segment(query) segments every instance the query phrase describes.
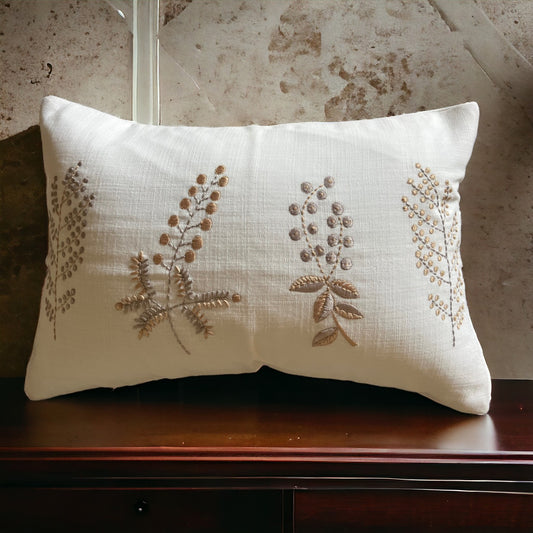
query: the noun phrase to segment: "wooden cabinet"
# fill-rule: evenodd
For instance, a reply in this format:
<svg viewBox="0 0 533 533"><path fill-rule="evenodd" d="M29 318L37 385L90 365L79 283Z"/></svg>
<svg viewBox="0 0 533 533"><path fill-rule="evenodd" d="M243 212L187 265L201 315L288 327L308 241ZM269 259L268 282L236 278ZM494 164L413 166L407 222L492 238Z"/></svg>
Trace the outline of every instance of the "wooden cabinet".
<svg viewBox="0 0 533 533"><path fill-rule="evenodd" d="M0 504L2 508L1 532L46 532L55 533L59 531L82 533L105 531L122 532L203 532L231 531L237 533L263 532L267 533L281 531L282 523L281 494L276 491L259 491L198 490L145 488L96 488L65 487L61 488L12 488L0 490Z"/></svg>
<svg viewBox="0 0 533 533"><path fill-rule="evenodd" d="M485 418L460 414L413 394L355 384L287 376L266 369L254 375L189 378L115 390L89 391L41 402L30 402L23 396L21 380L0 379L0 395L4 407L0 414L0 532L159 532L332 533L344 531L447 531L452 532L533 531L533 381L495 381L491 412Z"/></svg>
<svg viewBox="0 0 533 533"><path fill-rule="evenodd" d="M297 492L295 496L295 533L333 533L349 531L391 531L400 530L412 532L420 531L473 532L486 533L506 531L533 531L533 499L531 495L505 493L449 491L433 490L394 489L390 490L357 490Z"/></svg>

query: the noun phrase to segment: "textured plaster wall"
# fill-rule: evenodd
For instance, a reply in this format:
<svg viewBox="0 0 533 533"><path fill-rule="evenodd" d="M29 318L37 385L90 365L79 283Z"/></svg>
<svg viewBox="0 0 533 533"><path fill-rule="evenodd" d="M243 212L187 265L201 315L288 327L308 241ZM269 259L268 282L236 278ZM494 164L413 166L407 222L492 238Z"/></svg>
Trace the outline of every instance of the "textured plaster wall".
<svg viewBox="0 0 533 533"><path fill-rule="evenodd" d="M45 204L45 187L39 129L35 128L19 133L38 123L41 97L54 94L86 104L126 118L131 117L131 35L126 24L109 4L102 0L79 1L71 0L9 0L0 2L0 140L0 190L0 376L24 375L27 358L31 351L37 319L47 242L47 218Z"/></svg>
<svg viewBox="0 0 533 533"><path fill-rule="evenodd" d="M0 86L0 139L15 134L37 123L41 97L49 94L69 98L128 119L131 113L131 35L126 24L105 0L13 0L0 2L0 43L2 82Z"/></svg>
<svg viewBox="0 0 533 533"><path fill-rule="evenodd" d="M476 99L482 109L479 136L462 190L464 270L471 312L493 376L533 378L532 250L533 240L531 174L533 165L533 44L530 34L533 23L533 2L529 0L208 0L161 0L161 116L164 124L215 125L265 124L310 120L348 120L412 112ZM124 117L129 115L130 62L128 29L104 0L87 2L13 0L0 6L1 42L4 74L0 94L0 134L6 138L36 123L39 100L43 94L55 93ZM0 197L1 240L0 273L0 375L22 373L34 329L46 232L33 237L32 252L28 252L29 227L43 227L42 186L37 157L26 166L22 152L4 143L0 151L0 186L11 193ZM25 141L17 138L15 143L36 142L30 131ZM12 332L27 332L23 342ZM27 307L20 302L21 293L28 299ZM51 75L46 63L54 64Z"/></svg>

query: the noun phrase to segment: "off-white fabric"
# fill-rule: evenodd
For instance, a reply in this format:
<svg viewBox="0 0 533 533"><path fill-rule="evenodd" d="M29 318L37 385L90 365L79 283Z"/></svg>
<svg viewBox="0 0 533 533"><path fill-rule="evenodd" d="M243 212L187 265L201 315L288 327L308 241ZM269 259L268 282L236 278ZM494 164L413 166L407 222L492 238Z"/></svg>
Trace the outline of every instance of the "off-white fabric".
<svg viewBox="0 0 533 533"><path fill-rule="evenodd" d="M55 290L45 286L33 352L27 369L26 392L31 399L41 399L95 387L116 387L159 379L194 375L254 372L263 365L294 374L354 381L414 391L460 411L479 414L487 412L490 399L490 376L467 310L459 277L461 262L452 245L454 215L457 243L460 238L459 185L464 176L477 131L478 106L474 103L400 116L342 123L310 123L222 128L148 126L126 121L53 96L43 99L41 125L50 217L55 217L52 204L54 176L60 200L70 168L82 162L74 178L85 188L72 204L62 206L62 218L82 202L84 226L71 225L76 267L64 281L60 271L73 252L58 246L68 238L69 231L50 237L51 254L58 252L58 260L46 259ZM199 174L205 174L212 190L220 191L215 213L194 212L192 226L207 217L213 222L211 230L187 229L183 245L199 234L203 244L189 264L183 259L172 262L173 250L159 238L166 233L175 245L190 215L179 206L187 194ZM140 339L134 321L154 303L140 302L138 309L127 312L121 302L144 293L130 266L142 250L155 300L162 308L181 303L170 311L172 323L165 317ZM419 184L427 189L428 182L444 203L445 187L450 188L445 217L446 244L440 231L429 232L436 213L426 225L430 199L423 205L412 189ZM211 298L211 306L196 312L212 329L208 339L181 310L192 294ZM175 277L152 259L160 253L164 264L187 269L193 282L189 297L179 293ZM429 304L450 302L450 287L457 290L454 313L463 305L463 312L454 319ZM349 261L339 262L332 275L325 256L315 257L316 243ZM428 259L428 236L449 248ZM328 235L340 236L341 229L351 247L328 245ZM427 263L433 260L444 283L431 282ZM62 295L73 288L66 307L61 313ZM173 214L179 217L181 229L168 223ZM333 187L322 186L326 177L335 178ZM57 310L54 321L47 314L47 306ZM330 286L334 279L340 283L337 293ZM317 213L309 213L308 204L316 204ZM192 247L182 245L176 258ZM317 337L326 345L312 346ZM319 199L318 191L325 191L326 199ZM221 291L218 299L209 291Z"/></svg>

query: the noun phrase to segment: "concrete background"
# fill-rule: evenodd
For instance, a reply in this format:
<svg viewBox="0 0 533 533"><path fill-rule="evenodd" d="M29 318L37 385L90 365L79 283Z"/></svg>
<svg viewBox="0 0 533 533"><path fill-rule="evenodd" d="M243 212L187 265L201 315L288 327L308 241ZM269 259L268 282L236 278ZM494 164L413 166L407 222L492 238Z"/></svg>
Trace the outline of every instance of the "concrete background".
<svg viewBox="0 0 533 533"><path fill-rule="evenodd" d="M533 272L531 264L533 241L531 174L533 169L533 1L529 0L162 0L160 5L161 115L163 124L212 125L270 124L278 122L348 120L398 114L476 100L482 109L479 136L462 190L463 234L462 252L469 307L493 377L533 379ZM39 101L45 94L56 94L128 119L131 113L131 35L126 21L115 10L126 1L11 0L0 4L0 48L2 56L0 96L0 189L0 376L22 375L31 349L46 250L46 213L44 207L44 187L37 129L19 134L38 122Z"/></svg>

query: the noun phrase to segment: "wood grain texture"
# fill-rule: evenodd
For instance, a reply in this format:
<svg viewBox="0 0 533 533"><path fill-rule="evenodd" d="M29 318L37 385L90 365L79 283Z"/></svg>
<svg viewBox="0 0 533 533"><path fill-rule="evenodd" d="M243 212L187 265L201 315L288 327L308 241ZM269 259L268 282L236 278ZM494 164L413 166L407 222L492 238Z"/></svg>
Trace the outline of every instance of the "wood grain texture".
<svg viewBox="0 0 533 533"><path fill-rule="evenodd" d="M297 450L314 449L340 449L373 451L466 454L489 454L529 452L533 435L533 381L494 381L492 406L489 415L480 417L458 413L415 394L402 391L344 382L291 376L265 368L250 375L197 377L147 383L140 386L87 391L40 402L31 402L24 397L22 379L4 379L0 388L0 401L12 407L0 413L0 423L4 430L0 435L0 447L78 448L161 447L189 448L216 447L220 449L253 447L286 448Z"/></svg>
<svg viewBox="0 0 533 533"><path fill-rule="evenodd" d="M95 390L39 402L30 402L23 396L21 380L3 380L0 397L9 408L0 412L0 473L15 475L26 467L28 476L68 476L73 465L91 475L103 476L111 471L120 478L129 478L133 462L138 476L151 474L167 478L200 475L255 476L272 479L280 487L291 486L290 476L319 476L320 482L335 485L345 479L363 476L390 476L409 479L415 475L445 479L485 479L504 480L509 477L526 481L533 479L533 382L495 381L492 409L488 416L478 417L458 413L411 393L356 384L289 376L267 369L252 375L205 377L153 383L115 390Z"/></svg>
<svg viewBox="0 0 533 533"><path fill-rule="evenodd" d="M76 526L82 516L87 531L182 531L327 532L360 530L449 531L527 531L533 522L533 381L495 381L491 414L481 417L461 414L411 393L356 384L289 376L265 368L254 375L189 378L115 390L94 390L34 403L24 397L21 379L0 379L0 399L5 407L0 414L0 525L0 531L84 531ZM134 512L140 501L149 512Z"/></svg>
<svg viewBox="0 0 533 533"><path fill-rule="evenodd" d="M527 495L495 494L462 492L398 491L361 491L316 491L304 493L297 492L295 498L295 533L333 533L353 531L396 531L423 532L427 531L446 532L473 532L484 533L514 531L533 531L533 496Z"/></svg>

